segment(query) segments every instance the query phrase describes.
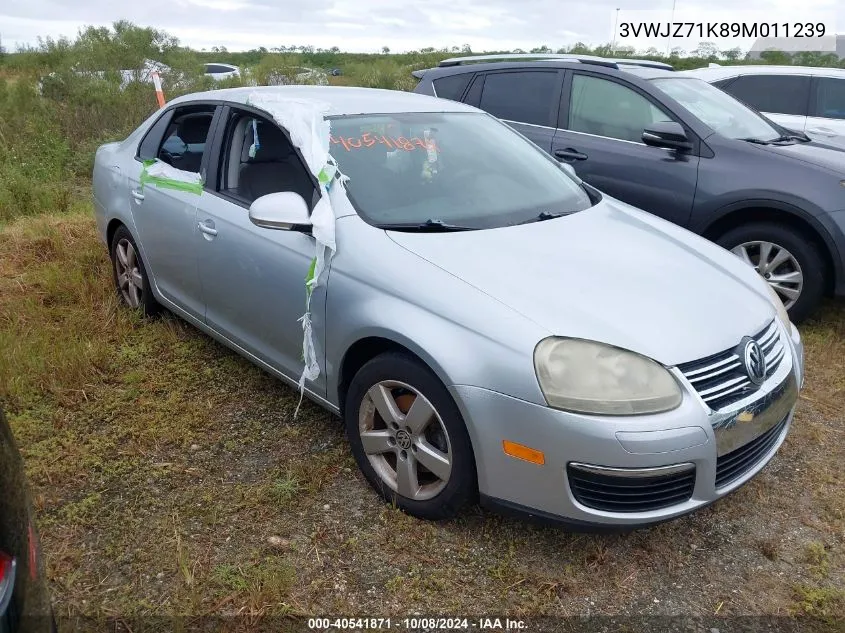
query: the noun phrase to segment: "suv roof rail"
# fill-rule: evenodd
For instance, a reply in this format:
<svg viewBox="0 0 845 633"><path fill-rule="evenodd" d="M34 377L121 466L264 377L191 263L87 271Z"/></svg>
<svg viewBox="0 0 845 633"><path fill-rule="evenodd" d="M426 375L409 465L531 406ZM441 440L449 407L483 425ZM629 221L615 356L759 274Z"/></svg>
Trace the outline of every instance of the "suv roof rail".
<svg viewBox="0 0 845 633"><path fill-rule="evenodd" d="M672 66L663 62L626 58L605 58L596 56L575 54L543 54L521 53L509 53L507 54L488 54L451 58L443 60L439 63L439 67L448 67L457 66L469 63L498 61L521 60L549 61L553 60L564 61L574 61L605 66L618 69L622 66L637 66L669 70L675 70Z"/></svg>

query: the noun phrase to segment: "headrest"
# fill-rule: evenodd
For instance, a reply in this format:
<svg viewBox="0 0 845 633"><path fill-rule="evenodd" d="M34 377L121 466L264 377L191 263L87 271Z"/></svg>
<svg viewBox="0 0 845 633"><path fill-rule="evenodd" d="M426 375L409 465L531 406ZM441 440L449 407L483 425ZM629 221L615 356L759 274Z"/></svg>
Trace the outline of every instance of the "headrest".
<svg viewBox="0 0 845 633"><path fill-rule="evenodd" d="M211 115L198 115L196 116L190 116L183 119L179 122L177 132L178 136L187 144L193 144L206 142L211 120Z"/></svg>
<svg viewBox="0 0 845 633"><path fill-rule="evenodd" d="M251 120L247 125L243 148L242 147L241 161L251 163L281 161L293 154L293 146L280 129L275 125L266 122L256 121L258 144L254 157L250 157L249 150L255 139Z"/></svg>

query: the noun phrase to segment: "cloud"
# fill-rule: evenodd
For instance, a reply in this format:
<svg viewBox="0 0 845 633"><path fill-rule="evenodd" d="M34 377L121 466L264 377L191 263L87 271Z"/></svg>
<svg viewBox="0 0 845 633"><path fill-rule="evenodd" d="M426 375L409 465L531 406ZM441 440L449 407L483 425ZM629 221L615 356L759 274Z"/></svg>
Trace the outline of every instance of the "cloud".
<svg viewBox="0 0 845 633"><path fill-rule="evenodd" d="M672 0L660 0L659 6L638 0L421 0L327 0L322 3L307 3L302 0L148 0L136 3L117 3L112 0L13 0L0 7L3 45L12 48L19 44L34 44L38 36L74 36L82 25L107 25L121 19L166 30L186 44L200 49L223 45L232 50L297 45L309 45L353 51L375 51L386 45L394 51L470 44L474 50L527 49L542 45L558 48L580 41L594 45L611 42L615 9L620 6L624 11L649 8L670 19ZM794 21L803 20L809 11L826 8L839 14L837 21L845 25L845 4L835 0L806 0L799 6L792 0L747 0L742 4L745 14L759 15L759 20L767 20L775 8L779 16L794 14ZM677 0L677 11L703 11L711 20L731 20L736 4L734 0ZM677 43L689 51L697 46L698 40L694 38ZM732 46L719 42L721 49ZM735 42L746 47L751 42Z"/></svg>

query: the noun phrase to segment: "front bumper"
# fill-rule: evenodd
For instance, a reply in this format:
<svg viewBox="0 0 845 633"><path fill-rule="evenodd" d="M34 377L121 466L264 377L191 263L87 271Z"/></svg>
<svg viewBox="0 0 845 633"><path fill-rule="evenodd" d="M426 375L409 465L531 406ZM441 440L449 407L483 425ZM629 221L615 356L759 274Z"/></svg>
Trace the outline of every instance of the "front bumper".
<svg viewBox="0 0 845 633"><path fill-rule="evenodd" d="M710 411L679 372L675 375L686 388L682 404L672 412L642 416L586 416L552 409L478 387L454 386L450 389L466 421L475 451L480 495L492 505L559 520L573 525L629 528L661 522L694 511L734 491L755 476L775 454L788 433L803 376L803 346L794 325L789 332L781 332L783 341L789 340L788 352L775 373L754 394L717 413ZM570 479L573 467L590 466L606 469L610 475L624 474L626 469L659 469L683 465L695 472L688 499L658 509L618 512L589 507L580 502ZM501 445L506 439L544 452L544 463L540 465L505 455ZM725 481L725 461L736 461L737 449L758 437L767 440L750 453L739 472Z"/></svg>

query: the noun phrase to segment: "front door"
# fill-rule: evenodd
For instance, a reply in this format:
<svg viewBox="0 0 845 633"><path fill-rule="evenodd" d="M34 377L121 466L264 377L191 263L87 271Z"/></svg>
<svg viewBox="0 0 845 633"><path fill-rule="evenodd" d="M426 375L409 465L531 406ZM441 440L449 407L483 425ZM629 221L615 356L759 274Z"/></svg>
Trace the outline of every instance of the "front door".
<svg viewBox="0 0 845 633"><path fill-rule="evenodd" d="M302 353L303 329L299 320L305 312L305 281L315 250L315 239L310 235L298 232L260 228L252 224L248 215L249 205L257 198L273 192L292 191L300 194L312 209L317 194L312 178L284 132L271 121L251 111L232 108L227 111L225 126L221 123L222 139L214 193L210 194L198 210L197 258L205 305L205 318L208 325L250 353L291 378L298 379L303 369ZM325 294L322 287L313 294L311 309L318 358L323 357ZM309 385L310 389L324 394L324 378L322 374L315 385Z"/></svg>
<svg viewBox="0 0 845 633"><path fill-rule="evenodd" d="M572 165L583 180L609 195L680 225L686 225L690 216L697 184L699 158L694 152L686 153L647 146L640 140L645 127L658 121L676 120L644 94L618 81L587 73L575 72L564 90L565 109L569 113L554 136L552 153L557 159Z"/></svg>

